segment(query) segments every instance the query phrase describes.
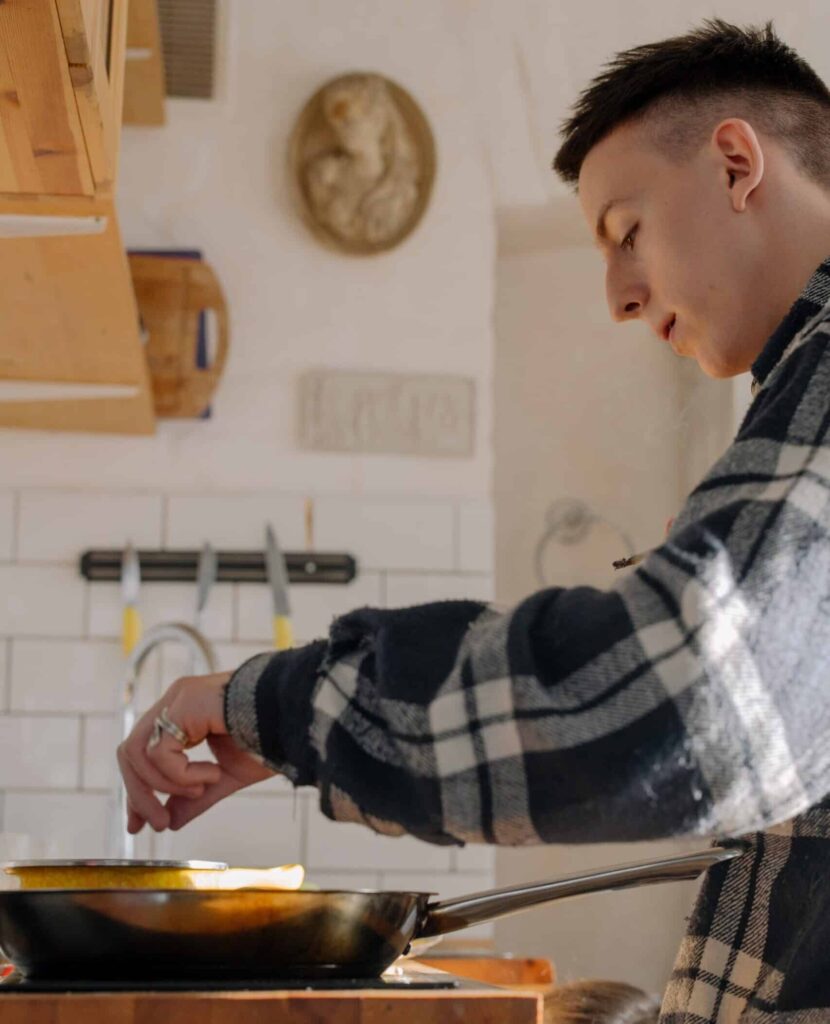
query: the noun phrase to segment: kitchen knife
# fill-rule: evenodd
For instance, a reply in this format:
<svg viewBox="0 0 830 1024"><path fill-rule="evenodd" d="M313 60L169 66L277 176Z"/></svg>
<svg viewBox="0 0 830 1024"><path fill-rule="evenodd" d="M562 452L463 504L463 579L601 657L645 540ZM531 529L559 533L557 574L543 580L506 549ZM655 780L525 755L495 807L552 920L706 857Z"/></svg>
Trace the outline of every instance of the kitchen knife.
<svg viewBox="0 0 830 1024"><path fill-rule="evenodd" d="M277 651L285 650L293 646L293 631L290 619L290 606L288 592L288 577L284 559L272 527L269 523L266 528L266 548L265 555L267 578L272 591L274 647Z"/></svg>
<svg viewBox="0 0 830 1024"><path fill-rule="evenodd" d="M141 574L139 558L132 544L128 542L122 554L121 577L121 590L123 607L122 622L122 647L125 655L129 655L141 637L142 627L138 606Z"/></svg>
<svg viewBox="0 0 830 1024"><path fill-rule="evenodd" d="M206 541L200 552L197 571L197 598L195 624L197 629L202 630L204 613L206 608L209 594L216 580L218 567L216 553L210 544Z"/></svg>

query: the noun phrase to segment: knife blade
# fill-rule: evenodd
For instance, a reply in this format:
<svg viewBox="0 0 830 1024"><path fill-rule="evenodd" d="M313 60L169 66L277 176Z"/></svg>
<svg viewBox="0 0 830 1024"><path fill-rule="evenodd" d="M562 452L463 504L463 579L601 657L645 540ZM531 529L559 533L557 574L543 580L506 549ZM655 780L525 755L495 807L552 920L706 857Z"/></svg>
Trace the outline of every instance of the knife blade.
<svg viewBox="0 0 830 1024"><path fill-rule="evenodd" d="M267 578L272 593L274 646L277 651L285 650L293 646L293 631L290 617L291 613L288 591L288 576L284 559L272 526L269 523L266 527L266 544L265 555Z"/></svg>
<svg viewBox="0 0 830 1024"><path fill-rule="evenodd" d="M128 542L122 554L121 575L121 593L123 606L122 621L122 648L125 655L129 655L140 639L142 632L142 626L138 606L141 576L140 564L137 552L130 541Z"/></svg>
<svg viewBox="0 0 830 1024"><path fill-rule="evenodd" d="M218 566L216 552L207 541L202 547L199 557L197 572L196 627L201 629L209 594L217 578Z"/></svg>

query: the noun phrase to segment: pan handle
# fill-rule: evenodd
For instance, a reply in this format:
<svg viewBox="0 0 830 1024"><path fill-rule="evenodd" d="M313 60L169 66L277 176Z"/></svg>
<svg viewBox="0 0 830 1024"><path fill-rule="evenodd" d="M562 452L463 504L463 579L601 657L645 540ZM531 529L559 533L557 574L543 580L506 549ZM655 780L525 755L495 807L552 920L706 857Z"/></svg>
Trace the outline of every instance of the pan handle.
<svg viewBox="0 0 830 1024"><path fill-rule="evenodd" d="M618 890L669 881L693 879L710 867L741 855L746 850L742 844L727 846L715 846L698 852L663 859L607 868L600 871L539 883L482 892L428 904L424 918L416 932L417 939L440 935L506 916L533 906L588 893Z"/></svg>

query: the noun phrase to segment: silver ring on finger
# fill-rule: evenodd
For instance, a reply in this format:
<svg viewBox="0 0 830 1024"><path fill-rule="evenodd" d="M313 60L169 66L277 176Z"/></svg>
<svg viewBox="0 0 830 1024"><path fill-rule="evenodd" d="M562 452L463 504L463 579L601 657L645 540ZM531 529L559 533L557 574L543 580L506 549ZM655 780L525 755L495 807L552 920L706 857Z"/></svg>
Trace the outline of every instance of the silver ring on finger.
<svg viewBox="0 0 830 1024"><path fill-rule="evenodd" d="M152 733L149 744L152 747L157 745L161 739L162 733L166 733L174 739L184 747L190 746L190 740L185 731L170 719L166 706L155 719Z"/></svg>

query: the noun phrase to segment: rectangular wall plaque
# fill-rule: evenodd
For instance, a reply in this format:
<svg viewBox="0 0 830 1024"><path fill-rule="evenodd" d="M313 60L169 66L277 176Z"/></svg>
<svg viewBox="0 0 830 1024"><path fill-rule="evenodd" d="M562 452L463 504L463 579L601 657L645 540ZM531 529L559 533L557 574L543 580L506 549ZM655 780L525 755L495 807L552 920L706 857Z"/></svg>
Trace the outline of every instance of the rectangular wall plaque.
<svg viewBox="0 0 830 1024"><path fill-rule="evenodd" d="M453 376L321 371L308 371L300 380L300 444L308 450L411 455L434 457L471 457L474 451L475 385L473 379Z"/></svg>

